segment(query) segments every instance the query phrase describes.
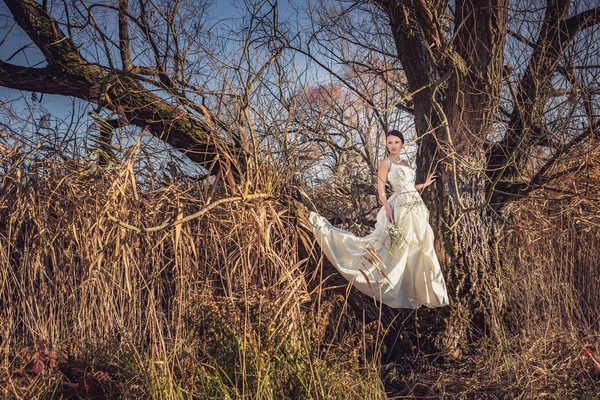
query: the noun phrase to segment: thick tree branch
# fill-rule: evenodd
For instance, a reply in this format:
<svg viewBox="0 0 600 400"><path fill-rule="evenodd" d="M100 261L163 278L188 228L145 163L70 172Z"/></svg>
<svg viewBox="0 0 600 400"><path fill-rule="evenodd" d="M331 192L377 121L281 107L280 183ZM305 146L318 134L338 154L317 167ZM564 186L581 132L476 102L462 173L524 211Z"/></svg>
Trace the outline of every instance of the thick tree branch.
<svg viewBox="0 0 600 400"><path fill-rule="evenodd" d="M565 191L546 186L549 184L561 178L578 172L585 168L589 168L594 165L590 163L583 163L585 164L576 165L562 170L552 175L545 176L536 183L528 182L530 183L513 183L499 184L497 190L499 191L505 196L511 197L515 199L521 198L526 196L537 189L541 189L560 192L564 192ZM573 196L578 194L572 193Z"/></svg>
<svg viewBox="0 0 600 400"><path fill-rule="evenodd" d="M13 15L16 22L32 40L44 55L48 63L54 63L69 64L73 61L77 62L81 61L78 50L71 40L62 33L55 19L50 15L36 2L32 0L3 0Z"/></svg>
<svg viewBox="0 0 600 400"><path fill-rule="evenodd" d="M419 6L415 8L411 1L401 1L397 2L391 1L373 0L389 17L398 56L407 76L410 90L415 91L439 78L438 64L440 60L434 55L441 51L440 45L444 44L435 31L435 26L426 24L432 17L431 12L424 3L419 1ZM422 93L421 97L426 98L429 93ZM436 47L436 51L432 51L432 46Z"/></svg>
<svg viewBox="0 0 600 400"><path fill-rule="evenodd" d="M0 60L0 85L6 87L14 89L41 93L65 95L80 98L85 100L89 100L89 94L91 86L88 82L71 75L72 76L65 75L61 69L55 65L51 65L41 68L35 68L19 66L4 62Z"/></svg>
<svg viewBox="0 0 600 400"><path fill-rule="evenodd" d="M580 31L600 23L600 7L596 7L569 18L566 22L566 25L569 37L572 38ZM518 33L508 29L507 32L509 34L519 41L534 49L537 48L537 44L530 41Z"/></svg>
<svg viewBox="0 0 600 400"><path fill-rule="evenodd" d="M457 72L450 77L448 93L445 106L447 110L449 123L459 147L466 141L474 145L487 135L489 128L497 114L503 73L504 49L508 17L508 0L490 0L480 1L456 0L455 30L453 45L456 54L452 54L452 48L447 51L449 58Z"/></svg>
<svg viewBox="0 0 600 400"><path fill-rule="evenodd" d="M32 0L6 0L7 5L13 14L15 20L45 55L48 66L44 68L19 67L5 62L0 62L0 84L9 88L76 97L112 110L125 121L146 130L161 140L169 144L202 166L211 167L211 172L215 174L222 168L238 176L240 172L224 155L229 154L236 158L240 156L240 149L218 137L215 132L214 118L205 110L204 119L194 118L170 102L146 89L136 77L130 73L119 74L114 70L110 72L95 65L88 64L81 56L76 46L60 30L56 21L39 4ZM128 56L126 51L124 59L126 63ZM213 165L216 158L220 161Z"/></svg>
<svg viewBox="0 0 600 400"><path fill-rule="evenodd" d="M566 26L567 28L571 41L578 32L598 24L600 23L600 7L596 7L569 18L566 22Z"/></svg>
<svg viewBox="0 0 600 400"><path fill-rule="evenodd" d="M594 124L592 124L579 135L574 138L571 142L565 144L558 150L553 155L539 170L534 177L530 180L530 185L537 186L546 184L556 178L550 178L546 176L551 167L555 164L562 155L566 154L574 147L582 142L591 135L594 130Z"/></svg>
<svg viewBox="0 0 600 400"><path fill-rule="evenodd" d="M490 182L513 181L527 162L532 147L543 143L546 139L536 127L541 119L546 104L554 92L551 82L551 76L559 67L559 63L577 32L598 22L598 7L569 18L567 15L571 2L567 0L548 0L544 21L531 58L516 93L514 110L505 137L498 145L493 147L489 157L488 167ZM494 203L502 203L502 199L495 199ZM504 196L501 192L495 192L500 196Z"/></svg>
<svg viewBox="0 0 600 400"><path fill-rule="evenodd" d="M567 174L580 169L580 165L570 168L565 169L552 175L547 174L551 169L563 155L567 154L576 146L581 143L594 132L594 124L592 124L572 140L564 145L554 153L538 171L533 178L526 182L499 184L495 189L504 196L507 195L513 195L517 197L522 197L534 190L540 188L557 179Z"/></svg>

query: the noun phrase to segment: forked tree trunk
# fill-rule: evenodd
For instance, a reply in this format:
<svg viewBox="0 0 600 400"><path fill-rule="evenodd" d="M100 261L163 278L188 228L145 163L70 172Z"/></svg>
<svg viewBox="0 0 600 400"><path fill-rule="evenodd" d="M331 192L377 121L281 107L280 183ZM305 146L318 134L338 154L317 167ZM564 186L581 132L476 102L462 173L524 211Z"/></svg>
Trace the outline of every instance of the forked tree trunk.
<svg viewBox="0 0 600 400"><path fill-rule="evenodd" d="M494 251L495 245L494 229L487 205L489 198L486 183L486 152L484 148L489 130L498 110L499 93L502 80L503 56L507 19L507 0L456 1L455 6L454 35L449 43L440 24L446 11L446 2L433 3L420 1L375 1L389 17L398 56L406 75L410 91L416 93L413 97L415 129L419 140L417 159L417 181L422 183L430 172L437 172L440 176L437 182L422 194L430 212L430 221L436 237L436 249L448 286L451 306L428 314L435 325L431 331L438 348L453 349L494 325L500 310L500 299L495 273L498 261Z"/></svg>

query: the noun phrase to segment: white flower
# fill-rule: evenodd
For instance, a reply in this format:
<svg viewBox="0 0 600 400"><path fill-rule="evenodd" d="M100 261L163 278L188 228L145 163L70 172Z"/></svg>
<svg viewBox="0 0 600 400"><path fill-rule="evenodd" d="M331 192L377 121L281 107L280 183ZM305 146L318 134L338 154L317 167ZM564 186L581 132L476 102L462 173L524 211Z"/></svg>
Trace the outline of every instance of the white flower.
<svg viewBox="0 0 600 400"><path fill-rule="evenodd" d="M404 229L398 224L396 223L392 223L388 228L388 233L390 237L392 245L398 245L402 244L406 242L406 233Z"/></svg>

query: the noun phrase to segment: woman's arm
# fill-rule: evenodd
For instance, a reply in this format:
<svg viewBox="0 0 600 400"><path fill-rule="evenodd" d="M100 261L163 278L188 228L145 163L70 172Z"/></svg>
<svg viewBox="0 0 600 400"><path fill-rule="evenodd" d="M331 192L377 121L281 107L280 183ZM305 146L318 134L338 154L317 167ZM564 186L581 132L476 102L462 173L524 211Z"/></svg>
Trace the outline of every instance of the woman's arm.
<svg viewBox="0 0 600 400"><path fill-rule="evenodd" d="M387 177L391 167L391 162L386 159L381 162L379 166L377 177L377 181L378 195L381 202L385 210L387 218L391 222L393 222L393 215L387 199L385 188Z"/></svg>

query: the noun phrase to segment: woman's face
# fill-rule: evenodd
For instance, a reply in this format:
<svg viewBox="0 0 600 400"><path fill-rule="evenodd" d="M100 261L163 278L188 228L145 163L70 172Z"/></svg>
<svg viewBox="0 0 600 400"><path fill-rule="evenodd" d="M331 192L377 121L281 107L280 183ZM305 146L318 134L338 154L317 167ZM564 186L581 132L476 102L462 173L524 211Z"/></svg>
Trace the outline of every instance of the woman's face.
<svg viewBox="0 0 600 400"><path fill-rule="evenodd" d="M403 146L403 144L400 138L394 135L389 135L386 140L386 145L390 155L395 156L399 156L401 150Z"/></svg>

